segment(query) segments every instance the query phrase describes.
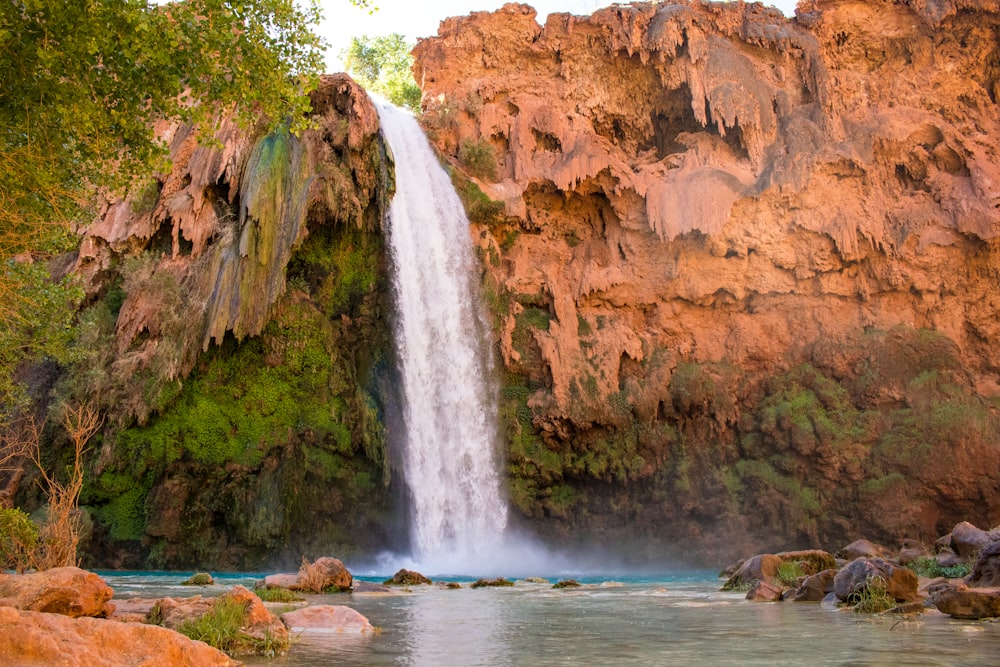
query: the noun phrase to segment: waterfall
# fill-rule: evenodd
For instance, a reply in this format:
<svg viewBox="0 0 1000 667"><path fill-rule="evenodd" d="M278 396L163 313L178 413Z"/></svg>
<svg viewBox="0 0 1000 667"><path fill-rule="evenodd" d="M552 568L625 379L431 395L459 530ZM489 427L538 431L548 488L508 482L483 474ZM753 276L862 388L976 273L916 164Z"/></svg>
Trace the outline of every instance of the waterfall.
<svg viewBox="0 0 1000 667"><path fill-rule="evenodd" d="M487 321L482 311L476 280L477 272L465 209L413 115L395 107L376 101L384 133L395 159L395 193L388 215L388 237L394 272L393 285L396 308L394 339L402 380L405 439L402 455L403 474L412 505L411 540L415 562L440 572L478 571L497 555L507 522L507 503L501 488L497 442L497 405Z"/></svg>

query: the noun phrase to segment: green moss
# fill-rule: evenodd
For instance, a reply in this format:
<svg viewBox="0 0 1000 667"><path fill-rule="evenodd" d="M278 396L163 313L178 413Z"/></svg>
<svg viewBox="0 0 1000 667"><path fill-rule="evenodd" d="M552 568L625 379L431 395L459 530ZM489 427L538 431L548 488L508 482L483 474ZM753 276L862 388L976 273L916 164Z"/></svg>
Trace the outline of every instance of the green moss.
<svg viewBox="0 0 1000 667"><path fill-rule="evenodd" d="M497 179L497 159L492 145L485 139L480 140L466 139L460 143L458 155L459 162L464 166L471 175L478 178L493 181Z"/></svg>
<svg viewBox="0 0 1000 667"><path fill-rule="evenodd" d="M305 598L297 593L286 588L280 587L275 587L271 588L258 588L253 591L263 602L294 602L303 601Z"/></svg>

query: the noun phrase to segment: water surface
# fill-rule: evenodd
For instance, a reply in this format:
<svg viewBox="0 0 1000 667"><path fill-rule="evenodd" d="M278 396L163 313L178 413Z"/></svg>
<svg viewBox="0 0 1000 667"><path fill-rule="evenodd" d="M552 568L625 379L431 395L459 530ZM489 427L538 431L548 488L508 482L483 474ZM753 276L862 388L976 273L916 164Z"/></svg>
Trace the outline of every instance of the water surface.
<svg viewBox="0 0 1000 667"><path fill-rule="evenodd" d="M273 659L249 659L247 665L280 667L410 665L414 666L681 665L688 667L727 665L767 666L784 665L994 667L1000 663L1000 623L960 621L932 612L915 619L865 616L812 603L749 603L739 594L718 592L721 582L710 573L637 578L586 578L584 588L553 590L549 585L521 582L511 588L470 589L468 577L459 591L424 585L398 594L346 594L310 597L311 604L345 604L358 610L383 631L375 636L329 635L302 635L286 656ZM149 572L148 587L141 583L143 576L104 573L118 597L162 595L216 594L236 583L252 586L253 576L216 577L218 585L197 591L177 585L185 577Z"/></svg>

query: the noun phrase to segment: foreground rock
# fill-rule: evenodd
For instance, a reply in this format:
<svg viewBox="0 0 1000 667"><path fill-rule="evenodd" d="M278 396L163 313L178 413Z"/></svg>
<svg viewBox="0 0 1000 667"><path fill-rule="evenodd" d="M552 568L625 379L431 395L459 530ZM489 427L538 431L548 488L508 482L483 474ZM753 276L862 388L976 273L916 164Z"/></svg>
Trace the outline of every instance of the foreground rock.
<svg viewBox="0 0 1000 667"><path fill-rule="evenodd" d="M850 562L837 572L834 578L834 592L839 601L848 602L865 591L878 579L884 586L886 594L898 602L910 602L919 599L917 575L910 569L893 564L881 558L860 558Z"/></svg>
<svg viewBox="0 0 1000 667"><path fill-rule="evenodd" d="M384 585L402 585L407 586L412 585L433 584L431 580L419 572L411 571L404 568L395 573L391 578L384 581Z"/></svg>
<svg viewBox="0 0 1000 667"><path fill-rule="evenodd" d="M281 615L281 620L286 627L293 632L327 632L353 634L373 633L375 629L367 618L352 608L340 605L321 605L307 607Z"/></svg>
<svg viewBox="0 0 1000 667"><path fill-rule="evenodd" d="M278 618L269 611L261 599L243 586L238 586L218 598L203 598L199 596L178 599L164 598L158 601L149 612L147 621L167 628L176 630L189 621L193 621L213 612L220 601L231 600L243 605L244 611L242 630L251 639L272 641L278 644L288 644L288 631Z"/></svg>
<svg viewBox="0 0 1000 667"><path fill-rule="evenodd" d="M1000 588L969 588L961 585L947 588L934 594L932 601L939 611L959 619L979 619L1000 617Z"/></svg>
<svg viewBox="0 0 1000 667"><path fill-rule="evenodd" d="M191 640L167 628L84 617L70 618L64 615L17 610L9 607L0 609L0 664L10 667L48 666L75 667L232 667L242 664L204 643Z"/></svg>
<svg viewBox="0 0 1000 667"><path fill-rule="evenodd" d="M35 573L16 575L0 575L0 606L13 607L21 610L61 614L72 617L88 616L95 617L105 617L114 612L114 606L109 603L114 591L96 574L74 567L62 567Z"/></svg>
<svg viewBox="0 0 1000 667"><path fill-rule="evenodd" d="M979 554L967 580L968 585L976 587L1000 587L1000 541L995 541L986 546Z"/></svg>
<svg viewBox="0 0 1000 667"><path fill-rule="evenodd" d="M836 574L836 570L832 569L827 569L813 575L806 577L790 598L795 601L806 602L804 601L818 602L822 601L828 594L834 592L834 581Z"/></svg>

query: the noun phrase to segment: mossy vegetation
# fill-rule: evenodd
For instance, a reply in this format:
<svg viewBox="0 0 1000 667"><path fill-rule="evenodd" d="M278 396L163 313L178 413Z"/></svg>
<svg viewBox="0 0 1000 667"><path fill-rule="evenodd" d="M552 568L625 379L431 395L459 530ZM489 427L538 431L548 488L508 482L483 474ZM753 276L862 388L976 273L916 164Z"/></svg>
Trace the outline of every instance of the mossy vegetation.
<svg viewBox="0 0 1000 667"><path fill-rule="evenodd" d="M97 471L88 476L82 500L99 524L103 541L131 544L141 566L182 566L225 558L228 541L241 545L233 566L254 567L274 549L287 547L294 527L314 503L324 508L308 540L331 541L349 554L350 532L329 526L346 520L338 513L343 504L364 508L348 521L368 521L386 511L387 463L378 376L389 344L384 311L383 245L379 235L344 226L316 225L287 267L288 289L275 305L272 317L260 335L239 341L230 336L201 354L187 379L162 382L151 372L148 381L158 395L149 404L148 420L127 422L111 430ZM110 290L89 309L92 342L108 339L114 325L113 310L121 305L123 290ZM164 512L181 521L179 529L161 525ZM122 381L112 375L93 374L108 386ZM111 367L108 360L97 360L89 368Z"/></svg>
<svg viewBox="0 0 1000 667"><path fill-rule="evenodd" d="M934 557L923 557L914 560L905 566L914 571L919 577L932 578L942 577L949 578L962 578L968 575L971 570L971 566L967 563L959 563L947 566L942 566Z"/></svg>
<svg viewBox="0 0 1000 667"><path fill-rule="evenodd" d="M289 641L267 636L260 638L252 636L243 630L246 606L243 602L223 595L218 599L209 612L197 618L188 620L178 626L177 631L194 640L201 641L232 655L275 655L285 650Z"/></svg>
<svg viewBox="0 0 1000 667"><path fill-rule="evenodd" d="M266 587L262 588L257 588L253 591L263 602L271 602L282 603L303 601L305 598L296 592L284 587Z"/></svg>

